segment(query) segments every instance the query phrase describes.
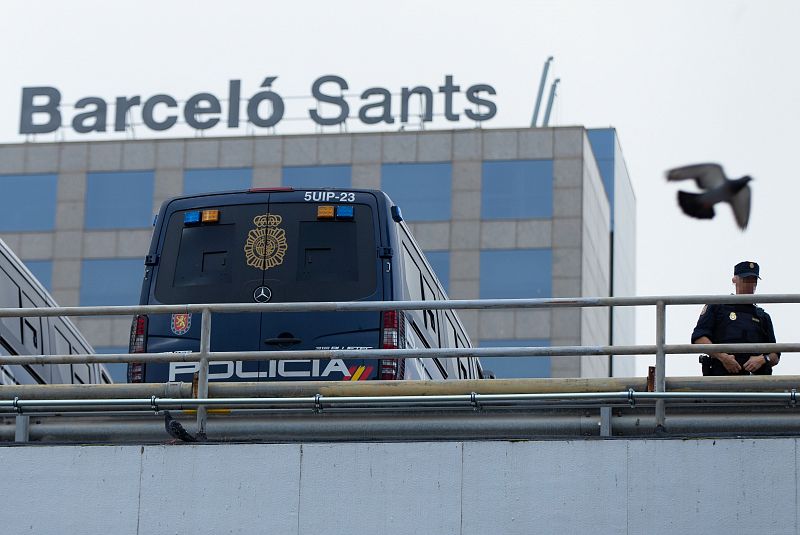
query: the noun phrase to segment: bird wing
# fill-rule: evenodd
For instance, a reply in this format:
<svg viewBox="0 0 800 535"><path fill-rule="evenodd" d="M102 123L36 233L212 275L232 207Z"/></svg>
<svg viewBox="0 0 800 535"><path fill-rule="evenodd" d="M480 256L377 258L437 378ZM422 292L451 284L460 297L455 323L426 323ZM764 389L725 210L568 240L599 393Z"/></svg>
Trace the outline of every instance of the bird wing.
<svg viewBox="0 0 800 535"><path fill-rule="evenodd" d="M684 213L692 217L703 219L710 219L714 217L715 213L713 206L713 204L704 203L703 198L705 194L693 193L679 191L677 196L679 204Z"/></svg>
<svg viewBox="0 0 800 535"><path fill-rule="evenodd" d="M667 180L672 181L690 179L694 179L698 187L705 190L712 189L726 182L727 179L722 168L719 164L709 163L704 164L696 164L672 169L667 172Z"/></svg>
<svg viewBox="0 0 800 535"><path fill-rule="evenodd" d="M751 200L751 191L750 187L746 185L736 194L732 197L729 201L733 210L736 221L740 229L744 230L747 226L749 219Z"/></svg>

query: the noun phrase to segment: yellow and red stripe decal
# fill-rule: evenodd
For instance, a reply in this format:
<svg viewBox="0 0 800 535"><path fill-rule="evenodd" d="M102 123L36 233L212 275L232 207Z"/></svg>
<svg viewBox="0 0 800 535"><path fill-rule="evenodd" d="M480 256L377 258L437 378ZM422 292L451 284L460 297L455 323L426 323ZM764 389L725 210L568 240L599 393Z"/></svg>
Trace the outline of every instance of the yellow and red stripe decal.
<svg viewBox="0 0 800 535"><path fill-rule="evenodd" d="M363 365L359 366L352 366L349 368L350 376L349 378L345 377L342 379L345 380L354 381L365 380L369 377L373 369L373 366L368 366Z"/></svg>

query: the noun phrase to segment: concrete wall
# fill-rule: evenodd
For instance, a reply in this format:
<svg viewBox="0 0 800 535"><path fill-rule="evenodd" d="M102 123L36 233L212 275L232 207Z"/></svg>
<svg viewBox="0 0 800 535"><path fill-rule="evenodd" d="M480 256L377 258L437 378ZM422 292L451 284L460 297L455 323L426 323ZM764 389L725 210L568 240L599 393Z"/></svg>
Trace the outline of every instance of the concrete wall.
<svg viewBox="0 0 800 535"><path fill-rule="evenodd" d="M677 440L559 440L535 442L482 442L163 445L140 446L32 446L0 448L3 533L160 534L169 533L382 534L433 534L632 533L747 533L798 534L798 438L777 439Z"/></svg>

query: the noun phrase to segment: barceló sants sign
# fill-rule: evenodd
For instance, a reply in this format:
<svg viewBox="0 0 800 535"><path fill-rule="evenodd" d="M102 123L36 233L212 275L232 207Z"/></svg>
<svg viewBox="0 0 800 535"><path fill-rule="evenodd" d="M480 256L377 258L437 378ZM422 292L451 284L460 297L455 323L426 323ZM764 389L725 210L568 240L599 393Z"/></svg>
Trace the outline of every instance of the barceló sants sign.
<svg viewBox="0 0 800 535"><path fill-rule="evenodd" d="M167 94L157 94L143 99L140 95L116 97L111 103L96 95L79 98L69 109L62 105L62 93L55 86L23 87L19 130L20 134L50 133L68 127L78 134L99 133L108 131L123 132L131 123L140 124L153 131L165 131L176 125L181 117L189 127L199 130L211 129L224 121L228 128L236 129L244 122L259 127L275 127L284 117L286 106L284 100L273 85L277 77L269 76L249 98L242 98L241 80L230 80L225 98L206 92L197 93L183 102ZM366 125L402 123L409 122L409 108L419 101L418 112L423 121L432 121L434 114L434 93L443 101L443 108L435 112L448 121L458 121L462 114L472 121L486 121L496 116L497 106L488 96L496 95L495 88L486 84L476 84L463 89L455 83L452 75L446 75L443 85L436 88L424 86L402 87L398 95L383 87L371 87L361 92L358 98L343 93L351 88L345 79L336 75L325 75L316 79L311 86L311 98L316 101L314 107L307 109L308 117L316 124L326 126L343 124L351 115ZM456 108L456 101L467 101L466 107Z"/></svg>

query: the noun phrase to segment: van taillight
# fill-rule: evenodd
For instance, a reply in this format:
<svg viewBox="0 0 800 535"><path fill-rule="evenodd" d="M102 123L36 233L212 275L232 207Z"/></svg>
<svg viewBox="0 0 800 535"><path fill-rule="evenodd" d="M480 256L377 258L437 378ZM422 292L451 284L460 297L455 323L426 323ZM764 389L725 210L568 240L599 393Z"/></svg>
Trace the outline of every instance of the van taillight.
<svg viewBox="0 0 800 535"><path fill-rule="evenodd" d="M146 352L146 338L148 319L146 315L136 315L133 319L131 329L129 345L129 354L142 353ZM144 382L144 363L138 362L132 362L128 364L128 383L139 383Z"/></svg>
<svg viewBox="0 0 800 535"><path fill-rule="evenodd" d="M405 324L404 315L402 311L391 310L382 312L382 322L381 345L381 349L401 349L405 348ZM378 378L381 380L398 380L404 378L405 359L380 359L378 365Z"/></svg>

